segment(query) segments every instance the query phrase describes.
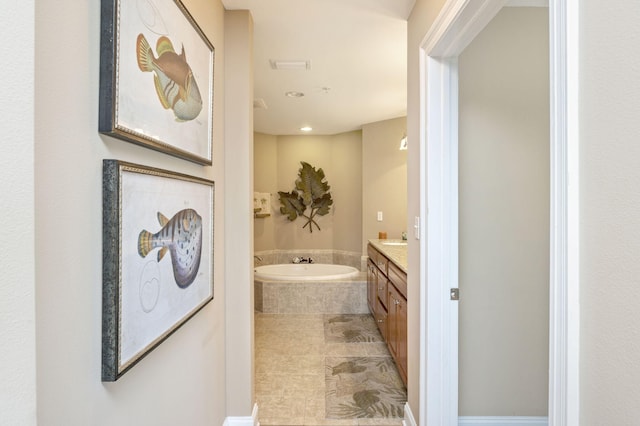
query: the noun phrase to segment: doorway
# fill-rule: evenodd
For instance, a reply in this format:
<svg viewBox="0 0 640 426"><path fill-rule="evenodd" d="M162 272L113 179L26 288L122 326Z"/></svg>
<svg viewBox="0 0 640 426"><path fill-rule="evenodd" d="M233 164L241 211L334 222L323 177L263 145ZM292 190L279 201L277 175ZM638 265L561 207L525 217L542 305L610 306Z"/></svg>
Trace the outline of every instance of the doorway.
<svg viewBox="0 0 640 426"><path fill-rule="evenodd" d="M421 420L424 424L458 425L458 302L450 301L450 290L458 284L458 199L457 195L458 135L458 56L504 5L504 1L485 0L476 2L448 1L422 43L421 70L421 147L421 180L426 183L421 199L421 217L426 218L421 237L421 252L424 260L421 264L421 336L426 342L421 348L421 413L425 413ZM577 424L578 408L578 285L577 206L578 197L577 128L575 118L578 91L571 81L577 81L577 3L572 0L551 0L549 4L550 60L550 136L551 141L550 196L550 233L549 390L549 425ZM569 186L569 175L573 180Z"/></svg>
<svg viewBox="0 0 640 426"><path fill-rule="evenodd" d="M544 7L504 7L498 13L458 57L459 109L458 131L459 327L459 387L458 410L461 422L479 418L522 419L537 419L539 424L546 424L548 392L549 268L549 142L548 9Z"/></svg>

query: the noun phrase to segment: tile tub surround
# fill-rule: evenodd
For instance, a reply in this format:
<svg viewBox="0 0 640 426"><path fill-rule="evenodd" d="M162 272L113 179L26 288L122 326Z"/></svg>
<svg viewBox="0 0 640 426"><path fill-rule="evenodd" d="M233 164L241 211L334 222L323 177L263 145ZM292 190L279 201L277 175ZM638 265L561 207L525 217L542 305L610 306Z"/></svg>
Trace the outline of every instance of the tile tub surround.
<svg viewBox="0 0 640 426"><path fill-rule="evenodd" d="M276 264L283 264L292 263L293 258L298 257L312 258L315 263L331 264L346 265L354 267L362 271L366 271L366 262L364 268L362 265L362 253L358 253L338 250L270 250L266 251L255 252L254 255L260 257L261 261L254 258L254 266Z"/></svg>
<svg viewBox="0 0 640 426"><path fill-rule="evenodd" d="M260 424L264 426L307 425L348 426L366 425L371 426L402 426L402 418L352 418L335 419L327 417L326 396L327 392L326 373L327 359L339 357L390 357L385 342L368 339L364 341L340 341L336 337L339 333L329 330L327 325L333 316L318 314L263 314L257 313L255 317L255 394L259 408Z"/></svg>
<svg viewBox="0 0 640 426"><path fill-rule="evenodd" d="M254 280L254 290L255 310L264 313L295 314L300 313L309 313L364 314L368 313L366 278L366 273L361 273L358 277L348 280L324 281L266 281Z"/></svg>

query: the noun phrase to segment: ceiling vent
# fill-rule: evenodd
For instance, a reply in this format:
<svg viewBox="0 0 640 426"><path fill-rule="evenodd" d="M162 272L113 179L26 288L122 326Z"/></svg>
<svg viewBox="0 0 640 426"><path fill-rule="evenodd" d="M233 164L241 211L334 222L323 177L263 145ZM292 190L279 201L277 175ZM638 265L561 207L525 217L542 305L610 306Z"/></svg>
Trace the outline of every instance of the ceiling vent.
<svg viewBox="0 0 640 426"><path fill-rule="evenodd" d="M256 109L268 109L267 105L264 99L260 98L258 98L253 100L253 108Z"/></svg>
<svg viewBox="0 0 640 426"><path fill-rule="evenodd" d="M272 69L277 70L310 70L311 66L310 60L270 60L270 65Z"/></svg>

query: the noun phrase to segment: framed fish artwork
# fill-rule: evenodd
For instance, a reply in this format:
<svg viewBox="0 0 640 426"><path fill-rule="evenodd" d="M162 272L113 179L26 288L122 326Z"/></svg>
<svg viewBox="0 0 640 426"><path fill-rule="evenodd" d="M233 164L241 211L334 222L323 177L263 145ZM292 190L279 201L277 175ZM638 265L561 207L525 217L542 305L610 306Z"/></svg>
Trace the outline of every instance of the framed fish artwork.
<svg viewBox="0 0 640 426"><path fill-rule="evenodd" d="M101 0L101 34L99 132L204 165L212 165L214 73L214 48L208 39L180 0Z"/></svg>
<svg viewBox="0 0 640 426"><path fill-rule="evenodd" d="M200 178L115 160L103 160L103 303L102 326L102 381L115 381L213 299L214 182Z"/></svg>

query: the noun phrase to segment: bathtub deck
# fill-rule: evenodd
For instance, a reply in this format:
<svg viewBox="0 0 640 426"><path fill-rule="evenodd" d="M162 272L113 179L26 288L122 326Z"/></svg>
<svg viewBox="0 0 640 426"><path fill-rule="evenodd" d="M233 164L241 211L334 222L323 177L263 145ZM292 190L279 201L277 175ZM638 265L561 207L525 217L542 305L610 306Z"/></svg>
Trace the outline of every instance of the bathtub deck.
<svg viewBox="0 0 640 426"><path fill-rule="evenodd" d="M317 281L280 282L255 280L254 285L255 310L262 313L285 314L365 314L369 312L367 302L366 274L362 273L357 277L350 280L315 282Z"/></svg>

